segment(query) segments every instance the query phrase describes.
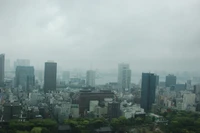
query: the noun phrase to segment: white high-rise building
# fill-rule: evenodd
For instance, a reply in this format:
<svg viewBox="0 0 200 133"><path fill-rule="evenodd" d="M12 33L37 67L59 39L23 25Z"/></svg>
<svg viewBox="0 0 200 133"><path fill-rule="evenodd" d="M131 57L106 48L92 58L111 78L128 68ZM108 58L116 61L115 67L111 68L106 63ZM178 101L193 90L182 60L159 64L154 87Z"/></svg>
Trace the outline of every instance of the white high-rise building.
<svg viewBox="0 0 200 133"><path fill-rule="evenodd" d="M127 64L121 63L123 64L119 64L118 67L118 83L121 90L122 88L123 93L125 90L126 89L130 89L131 81L131 71L129 67L129 64Z"/></svg>
<svg viewBox="0 0 200 133"><path fill-rule="evenodd" d="M130 89L131 81L131 70L129 69L125 69L121 72L123 72L122 83L122 88L125 89L127 88Z"/></svg>
<svg viewBox="0 0 200 133"><path fill-rule="evenodd" d="M88 70L86 74L86 86L93 87L95 87L95 71L91 70Z"/></svg>

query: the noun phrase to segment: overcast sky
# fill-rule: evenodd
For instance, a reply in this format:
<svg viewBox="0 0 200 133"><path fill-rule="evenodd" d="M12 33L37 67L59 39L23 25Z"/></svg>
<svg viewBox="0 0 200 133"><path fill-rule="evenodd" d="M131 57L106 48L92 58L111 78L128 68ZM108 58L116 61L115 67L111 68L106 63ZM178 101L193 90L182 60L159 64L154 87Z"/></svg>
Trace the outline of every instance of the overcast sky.
<svg viewBox="0 0 200 133"><path fill-rule="evenodd" d="M200 0L111 0L0 0L0 53L5 53L7 58L13 60L18 59L30 59L32 65L43 68L45 60L53 60L59 64L63 69L80 68L88 69L92 68L102 70L107 69L117 69L117 64L121 62L130 63L132 71L143 70L141 71L159 70L174 71L179 70L183 71L196 70L200 70Z"/></svg>

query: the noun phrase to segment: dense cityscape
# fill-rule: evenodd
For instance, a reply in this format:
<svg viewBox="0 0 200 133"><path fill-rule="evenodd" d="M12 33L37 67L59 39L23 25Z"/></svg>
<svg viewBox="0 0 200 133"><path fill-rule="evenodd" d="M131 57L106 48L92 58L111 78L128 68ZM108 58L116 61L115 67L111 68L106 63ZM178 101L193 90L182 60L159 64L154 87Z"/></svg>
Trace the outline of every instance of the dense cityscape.
<svg viewBox="0 0 200 133"><path fill-rule="evenodd" d="M181 122L194 122L194 126L198 125L199 119L195 117L195 121L190 117L199 116L200 106L200 78L196 77L188 77L188 80L181 84L175 75L171 74L166 75L165 81L159 81L159 75L152 73L141 73L141 81L137 84L131 83L132 73L129 64L124 63L118 64L118 75L117 80L100 85L95 84L96 74L95 70L89 70L85 72L85 76L77 77L70 77L70 71L63 71L58 73L57 68L57 63L52 61L48 61L44 63L44 70L37 72L30 64L30 60L26 59L17 59L13 64L13 68L11 67L10 63L5 54L0 54L0 81L1 85L0 96L0 117L1 126L0 130L2 133L13 132L21 133L22 132L45 132L49 133L58 132L58 133L65 132L86 132L109 133L118 131L125 132L131 132L135 133L140 132L178 132L191 131L195 132L199 131L199 127L194 129L183 127L180 130ZM172 127L177 123L176 128ZM174 115L178 115L176 120ZM181 114L186 114L183 116L179 115Z"/></svg>
<svg viewBox="0 0 200 133"><path fill-rule="evenodd" d="M0 133L200 133L200 11L200 0L0 0Z"/></svg>

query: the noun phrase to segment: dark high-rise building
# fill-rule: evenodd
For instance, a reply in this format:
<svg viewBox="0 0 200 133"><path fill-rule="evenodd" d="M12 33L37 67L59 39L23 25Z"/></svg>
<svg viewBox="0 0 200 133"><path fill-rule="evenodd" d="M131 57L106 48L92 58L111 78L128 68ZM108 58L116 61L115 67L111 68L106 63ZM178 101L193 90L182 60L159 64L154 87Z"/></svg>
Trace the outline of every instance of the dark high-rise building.
<svg viewBox="0 0 200 133"><path fill-rule="evenodd" d="M166 87L170 87L176 85L176 76L169 74L170 75L166 76Z"/></svg>
<svg viewBox="0 0 200 133"><path fill-rule="evenodd" d="M20 86L24 89L30 89L31 86L32 88L35 84L35 83L34 67L32 66L18 66L16 67L15 78L15 86L18 87Z"/></svg>
<svg viewBox="0 0 200 133"><path fill-rule="evenodd" d="M50 91L55 91L56 89L56 85L57 69L57 63L53 62L46 62L45 65L44 80L44 92L46 93Z"/></svg>
<svg viewBox="0 0 200 133"><path fill-rule="evenodd" d="M6 103L2 106L4 107L3 114L3 118L2 119L7 122L8 121L10 121L12 119L16 119L20 118L21 112L22 107L20 103L16 102L12 103Z"/></svg>
<svg viewBox="0 0 200 133"><path fill-rule="evenodd" d="M5 75L4 76L5 68L4 69L5 62L5 55L4 54L0 54L0 86L3 86L4 84L4 77Z"/></svg>
<svg viewBox="0 0 200 133"><path fill-rule="evenodd" d="M120 103L118 102L110 102L112 103L108 103L108 117L112 119L112 118L116 118L120 117L121 113L120 108Z"/></svg>
<svg viewBox="0 0 200 133"><path fill-rule="evenodd" d="M141 98L141 107L146 111L144 112L149 112L151 109L152 104L155 102L155 98L156 82L156 75L155 75L151 73L142 73L142 83Z"/></svg>
<svg viewBox="0 0 200 133"><path fill-rule="evenodd" d="M156 75L156 86L159 86L159 75Z"/></svg>

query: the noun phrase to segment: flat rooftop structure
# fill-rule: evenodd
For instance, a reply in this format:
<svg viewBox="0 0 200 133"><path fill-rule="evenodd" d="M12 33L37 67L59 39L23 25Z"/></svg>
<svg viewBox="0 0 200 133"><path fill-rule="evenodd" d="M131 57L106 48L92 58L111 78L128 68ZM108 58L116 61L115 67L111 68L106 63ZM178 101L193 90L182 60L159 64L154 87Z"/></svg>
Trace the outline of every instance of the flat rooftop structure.
<svg viewBox="0 0 200 133"><path fill-rule="evenodd" d="M82 92L83 91L79 92L79 96L78 94L76 100L76 104L79 104L79 111L80 115L82 115L83 116L85 111L89 111L90 102L91 100L104 101L105 98L114 98L114 92L108 91L101 91L97 92L89 91L91 92L86 91L85 93L84 91Z"/></svg>
<svg viewBox="0 0 200 133"><path fill-rule="evenodd" d="M150 117L151 116L158 118L162 118L163 117L152 113L150 113Z"/></svg>

